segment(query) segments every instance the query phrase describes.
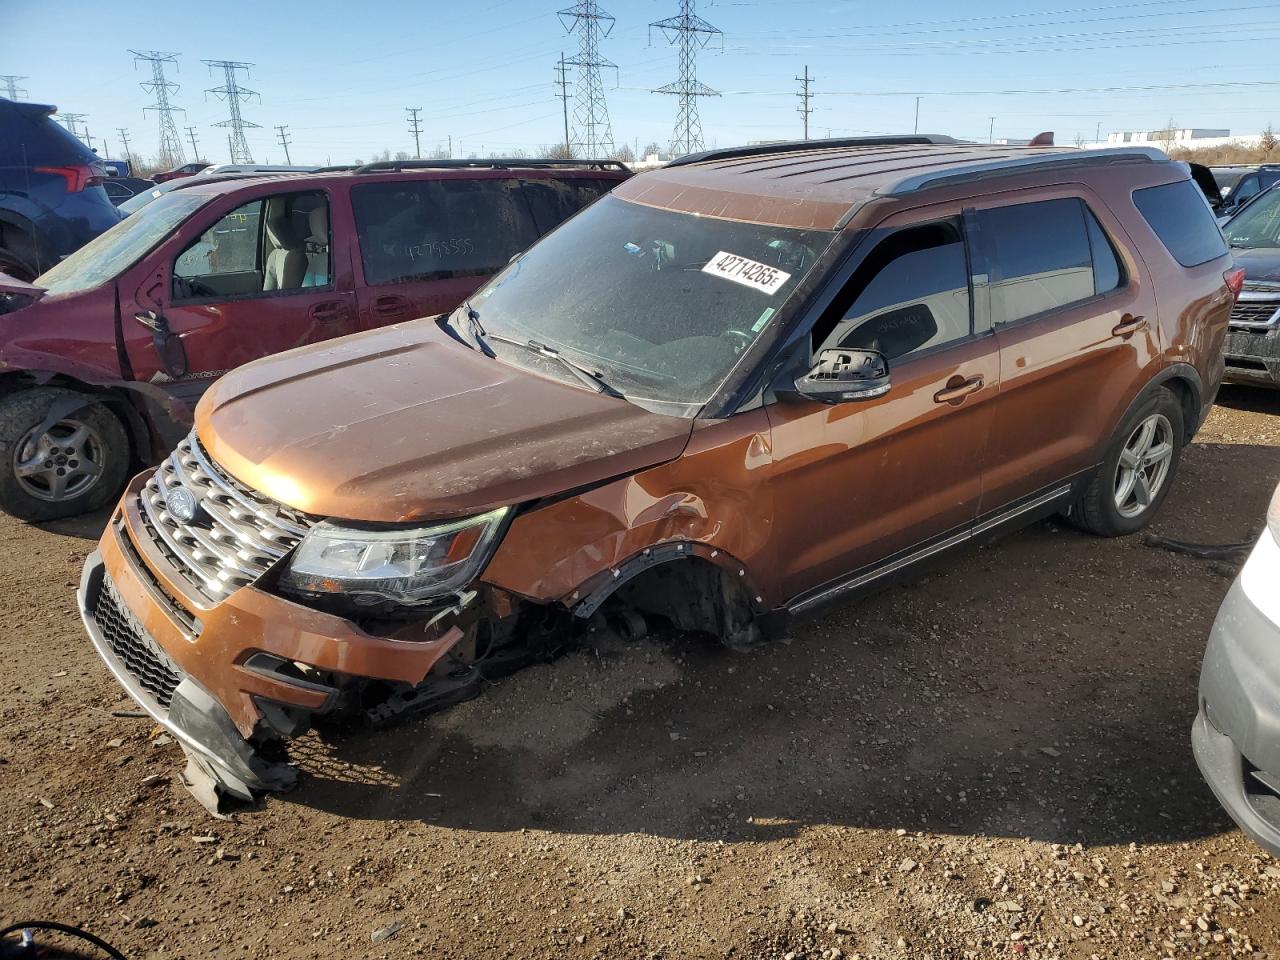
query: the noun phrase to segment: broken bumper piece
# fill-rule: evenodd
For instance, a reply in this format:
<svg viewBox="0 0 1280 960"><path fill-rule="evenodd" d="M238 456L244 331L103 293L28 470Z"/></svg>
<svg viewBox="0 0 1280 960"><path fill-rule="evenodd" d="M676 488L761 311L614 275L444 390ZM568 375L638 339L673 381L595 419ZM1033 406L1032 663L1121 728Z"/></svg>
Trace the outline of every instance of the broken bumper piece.
<svg viewBox="0 0 1280 960"><path fill-rule="evenodd" d="M189 758L183 781L205 808L216 814L219 799L225 795L252 802L255 792L288 790L296 781L296 772L286 764L265 761L243 737L221 704L190 677L185 676L163 649L149 636L118 595L96 550L86 561L78 594L79 612L96 651L123 688L149 716L176 738Z"/></svg>

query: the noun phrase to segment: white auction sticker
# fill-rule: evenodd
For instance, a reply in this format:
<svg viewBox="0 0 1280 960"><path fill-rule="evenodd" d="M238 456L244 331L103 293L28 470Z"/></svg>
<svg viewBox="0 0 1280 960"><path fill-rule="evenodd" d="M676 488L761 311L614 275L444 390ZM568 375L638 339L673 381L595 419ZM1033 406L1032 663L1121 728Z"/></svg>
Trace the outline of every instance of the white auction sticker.
<svg viewBox="0 0 1280 960"><path fill-rule="evenodd" d="M729 252L720 251L702 268L702 272L712 274L772 295L790 278L791 274Z"/></svg>

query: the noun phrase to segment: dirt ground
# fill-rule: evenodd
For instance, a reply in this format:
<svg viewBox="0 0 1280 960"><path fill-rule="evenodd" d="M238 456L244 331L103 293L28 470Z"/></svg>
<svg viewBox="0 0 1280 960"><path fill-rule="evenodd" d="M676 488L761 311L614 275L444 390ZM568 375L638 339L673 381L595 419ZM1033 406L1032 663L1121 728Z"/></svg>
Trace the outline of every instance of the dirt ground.
<svg viewBox="0 0 1280 960"><path fill-rule="evenodd" d="M786 640L740 655L706 642L667 638L590 648L508 679L475 701L383 734L301 744L301 786L222 823L208 818L177 782L182 755L149 721L111 716L128 705L86 642L72 593L103 517L39 529L0 517L0 921L39 918L82 924L135 957L867 958L1280 956L1280 867L1233 828L1200 779L1188 746L1200 656L1232 568L1146 546L1141 536L1106 542L1050 522L952 557L907 585L797 621ZM1280 396L1230 389L1184 460L1154 532L1206 544L1256 536L1280 468Z"/></svg>

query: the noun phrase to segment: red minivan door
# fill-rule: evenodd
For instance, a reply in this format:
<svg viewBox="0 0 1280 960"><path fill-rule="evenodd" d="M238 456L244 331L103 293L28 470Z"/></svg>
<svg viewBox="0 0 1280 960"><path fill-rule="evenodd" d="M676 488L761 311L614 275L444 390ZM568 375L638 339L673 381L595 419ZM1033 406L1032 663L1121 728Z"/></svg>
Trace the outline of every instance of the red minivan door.
<svg viewBox="0 0 1280 960"><path fill-rule="evenodd" d="M250 190L237 190L204 208L189 225L200 232L183 245L163 244L134 291L121 288L121 312L126 351L135 380L155 383L192 407L210 383L231 368L274 353L356 331L355 300L347 246L332 237L350 237L349 213L327 190L307 185L261 184ZM182 230L184 236L192 238L193 229Z"/></svg>

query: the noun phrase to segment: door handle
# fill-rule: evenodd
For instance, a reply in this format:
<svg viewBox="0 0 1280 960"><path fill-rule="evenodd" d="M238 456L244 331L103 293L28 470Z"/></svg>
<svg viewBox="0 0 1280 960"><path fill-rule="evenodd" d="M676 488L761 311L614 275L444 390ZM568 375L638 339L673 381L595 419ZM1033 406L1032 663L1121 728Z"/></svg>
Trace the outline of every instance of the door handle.
<svg viewBox="0 0 1280 960"><path fill-rule="evenodd" d="M934 394L935 402L956 405L963 401L965 397L982 389L986 383L983 376L977 376L966 379L957 375L949 379L945 388Z"/></svg>
<svg viewBox="0 0 1280 960"><path fill-rule="evenodd" d="M310 309L309 314L315 321L323 323L331 323L346 319L349 314L345 304L337 301L318 304Z"/></svg>
<svg viewBox="0 0 1280 960"><path fill-rule="evenodd" d="M1121 322L1111 330L1112 336L1126 338L1137 332L1146 328L1148 324L1146 318L1140 315L1138 316L1126 313L1121 318Z"/></svg>
<svg viewBox="0 0 1280 960"><path fill-rule="evenodd" d="M394 318L402 316L408 313L412 305L405 297L387 295L378 297L373 302L371 308L374 315L383 318Z"/></svg>

